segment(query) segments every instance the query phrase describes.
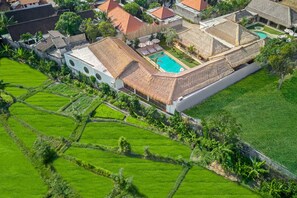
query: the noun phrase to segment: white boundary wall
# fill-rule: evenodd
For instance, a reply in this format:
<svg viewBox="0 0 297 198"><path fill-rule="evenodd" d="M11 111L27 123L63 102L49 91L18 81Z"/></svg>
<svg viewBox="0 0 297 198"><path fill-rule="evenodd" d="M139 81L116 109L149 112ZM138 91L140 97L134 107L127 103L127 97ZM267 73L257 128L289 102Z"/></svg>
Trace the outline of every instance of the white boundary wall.
<svg viewBox="0 0 297 198"><path fill-rule="evenodd" d="M259 70L261 67L255 63L252 63L238 70L218 81L210 85L191 94L185 97L180 101L177 101L176 108L177 111L180 112L190 108L202 102L209 97L220 91L237 82L251 74Z"/></svg>

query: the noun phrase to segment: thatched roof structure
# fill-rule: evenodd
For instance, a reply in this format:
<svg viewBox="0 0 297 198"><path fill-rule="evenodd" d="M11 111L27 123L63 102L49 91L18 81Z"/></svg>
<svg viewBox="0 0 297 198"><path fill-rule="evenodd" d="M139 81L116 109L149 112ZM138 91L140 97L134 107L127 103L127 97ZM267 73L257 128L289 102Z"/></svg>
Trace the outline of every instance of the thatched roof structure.
<svg viewBox="0 0 297 198"><path fill-rule="evenodd" d="M252 0L248 6L246 8L248 11L253 12L257 14L261 17L273 22L284 26L288 28L290 28L297 25L297 14L294 10L287 6L268 0Z"/></svg>
<svg viewBox="0 0 297 198"><path fill-rule="evenodd" d="M249 12L247 10L243 9L243 10L238 11L231 14L225 17L225 19L227 19L234 22L238 23L242 21L244 18L249 19L253 17L255 15L253 15Z"/></svg>
<svg viewBox="0 0 297 198"><path fill-rule="evenodd" d="M110 73L112 77L120 79L126 84L141 93L148 96L152 99L169 105L180 98L182 96L186 96L219 80L232 73L234 68L251 60L259 53L260 49L264 44L264 40L259 40L252 43L235 48L225 52L217 56L213 56L211 60L196 67L177 74L162 72L157 70L148 62L118 38L105 38L87 47Z"/></svg>
<svg viewBox="0 0 297 198"><path fill-rule="evenodd" d="M199 29L193 28L180 33L179 35L179 39L182 44L188 47L192 45L195 47L199 55L203 57L204 59L208 59L210 57L221 53L230 49L225 45L210 35L206 33Z"/></svg>
<svg viewBox="0 0 297 198"><path fill-rule="evenodd" d="M209 58L212 59L225 58L232 68L235 68L254 59L259 53L261 48L265 45L265 40L259 40L248 44L234 48L230 50L216 56Z"/></svg>
<svg viewBox="0 0 297 198"><path fill-rule="evenodd" d="M242 26L241 25L231 21L228 20L224 22L211 27L206 29L206 33L207 32L218 38L223 40L235 46L243 45L254 41L259 39L259 37Z"/></svg>

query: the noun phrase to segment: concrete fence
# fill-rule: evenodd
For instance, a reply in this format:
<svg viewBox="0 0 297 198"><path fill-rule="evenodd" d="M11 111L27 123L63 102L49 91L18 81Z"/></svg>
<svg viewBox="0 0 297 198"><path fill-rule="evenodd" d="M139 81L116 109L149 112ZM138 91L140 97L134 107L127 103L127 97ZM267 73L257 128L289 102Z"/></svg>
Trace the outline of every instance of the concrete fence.
<svg viewBox="0 0 297 198"><path fill-rule="evenodd" d="M210 85L191 94L185 97L180 101L179 100L176 106L176 110L180 112L190 108L202 102L209 97L224 89L233 84L237 82L251 74L259 70L261 68L256 63L252 63L238 70L216 82Z"/></svg>

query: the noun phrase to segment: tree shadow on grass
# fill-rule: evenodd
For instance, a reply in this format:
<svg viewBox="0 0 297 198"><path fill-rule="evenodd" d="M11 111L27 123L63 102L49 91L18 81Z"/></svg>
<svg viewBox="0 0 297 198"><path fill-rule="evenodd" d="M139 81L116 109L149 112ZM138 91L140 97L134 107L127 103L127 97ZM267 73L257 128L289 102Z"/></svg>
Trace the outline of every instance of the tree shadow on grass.
<svg viewBox="0 0 297 198"><path fill-rule="evenodd" d="M297 104L297 77L292 77L292 78L284 82L284 83L281 89L282 94L285 100L291 103L296 104Z"/></svg>

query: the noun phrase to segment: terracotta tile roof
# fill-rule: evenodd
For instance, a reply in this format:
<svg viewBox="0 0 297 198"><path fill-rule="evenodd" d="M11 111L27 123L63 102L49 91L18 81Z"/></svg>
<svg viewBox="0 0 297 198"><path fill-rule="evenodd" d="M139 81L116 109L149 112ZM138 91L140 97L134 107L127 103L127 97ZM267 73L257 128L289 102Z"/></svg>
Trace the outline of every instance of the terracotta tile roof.
<svg viewBox="0 0 297 198"><path fill-rule="evenodd" d="M108 0L106 1L102 4L99 6L98 7L100 10L104 12L108 12L115 8L119 6L119 5L116 1L112 0Z"/></svg>
<svg viewBox="0 0 297 198"><path fill-rule="evenodd" d="M124 10L119 6L115 8L108 12L108 16L111 20L114 26L118 28L119 30L125 34L133 32L137 30L145 24L140 20L130 14Z"/></svg>
<svg viewBox="0 0 297 198"><path fill-rule="evenodd" d="M163 20L167 18L169 18L175 16L174 12L171 10L163 6L159 8L152 12L151 14L160 19Z"/></svg>
<svg viewBox="0 0 297 198"><path fill-rule="evenodd" d="M208 5L206 0L183 0L181 3L189 7L198 11L201 11L207 8L207 4Z"/></svg>

